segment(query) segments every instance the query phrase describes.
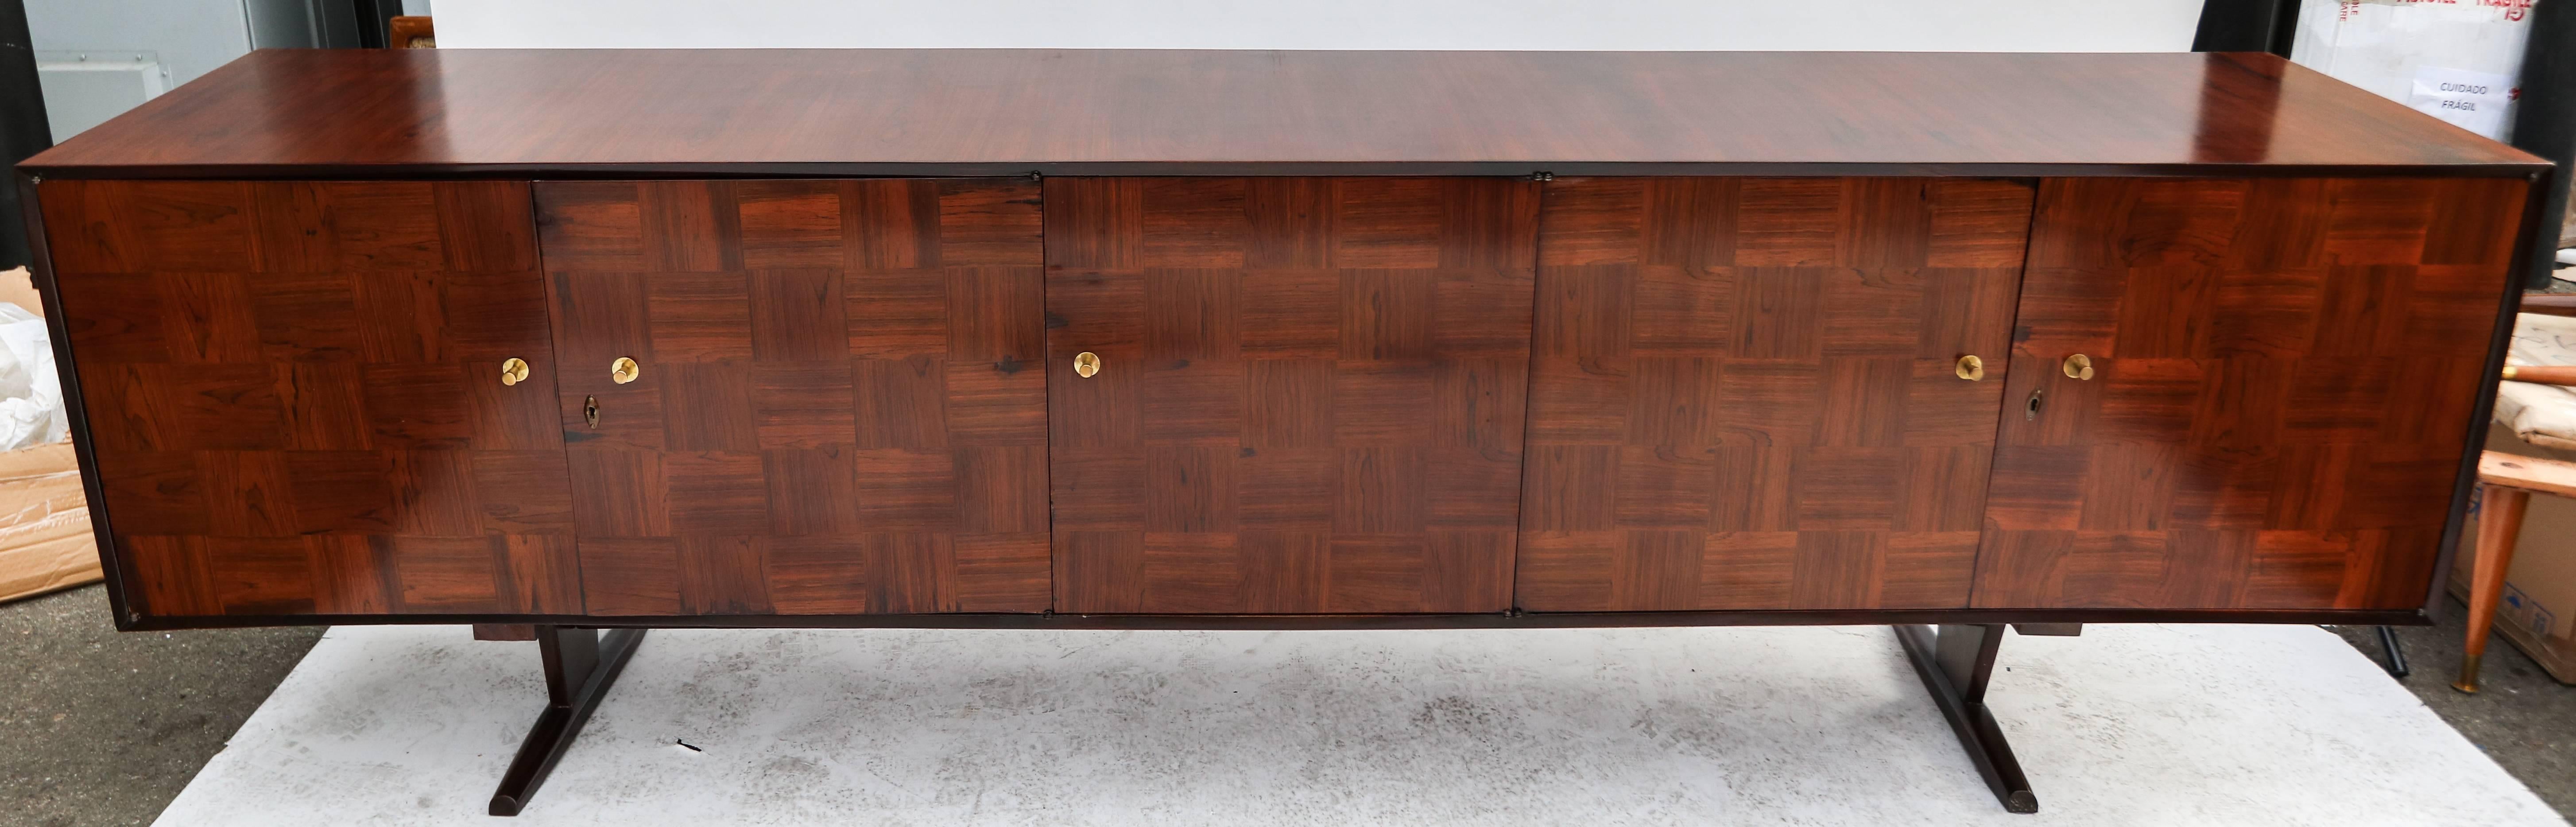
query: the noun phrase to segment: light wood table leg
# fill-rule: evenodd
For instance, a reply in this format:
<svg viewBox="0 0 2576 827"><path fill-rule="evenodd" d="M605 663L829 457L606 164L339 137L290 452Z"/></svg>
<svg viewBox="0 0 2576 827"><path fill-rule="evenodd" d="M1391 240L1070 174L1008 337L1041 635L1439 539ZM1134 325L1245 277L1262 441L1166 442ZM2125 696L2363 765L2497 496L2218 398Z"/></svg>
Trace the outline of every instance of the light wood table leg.
<svg viewBox="0 0 2576 827"><path fill-rule="evenodd" d="M2476 693L2481 663L2523 522L2530 492L2489 483L2486 487L2479 517L2479 528L2473 555L2464 657L2454 688L2465 693Z"/></svg>

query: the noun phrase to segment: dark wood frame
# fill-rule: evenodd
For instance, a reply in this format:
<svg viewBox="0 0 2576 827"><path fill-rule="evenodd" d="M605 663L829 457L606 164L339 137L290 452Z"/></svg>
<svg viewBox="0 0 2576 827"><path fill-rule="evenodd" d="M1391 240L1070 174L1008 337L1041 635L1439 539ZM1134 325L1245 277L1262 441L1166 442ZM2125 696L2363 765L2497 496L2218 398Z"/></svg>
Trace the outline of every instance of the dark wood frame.
<svg viewBox="0 0 2576 827"><path fill-rule="evenodd" d="M411 46L411 42L416 38L430 38L434 41L434 22L431 16L409 16L397 14L388 20L385 48L423 48Z"/></svg>

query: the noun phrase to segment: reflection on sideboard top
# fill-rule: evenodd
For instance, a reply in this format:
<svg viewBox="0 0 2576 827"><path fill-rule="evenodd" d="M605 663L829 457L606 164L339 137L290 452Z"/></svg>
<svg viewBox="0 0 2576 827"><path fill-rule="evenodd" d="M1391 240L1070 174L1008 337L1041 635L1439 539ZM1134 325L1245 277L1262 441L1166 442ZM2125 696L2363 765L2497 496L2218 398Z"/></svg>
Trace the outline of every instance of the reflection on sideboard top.
<svg viewBox="0 0 2576 827"><path fill-rule="evenodd" d="M2268 54L1396 52L1106 50L262 50L22 163L25 170L61 177L350 177L440 174L1390 174L1897 174L2008 175L2533 174L2547 163Z"/></svg>

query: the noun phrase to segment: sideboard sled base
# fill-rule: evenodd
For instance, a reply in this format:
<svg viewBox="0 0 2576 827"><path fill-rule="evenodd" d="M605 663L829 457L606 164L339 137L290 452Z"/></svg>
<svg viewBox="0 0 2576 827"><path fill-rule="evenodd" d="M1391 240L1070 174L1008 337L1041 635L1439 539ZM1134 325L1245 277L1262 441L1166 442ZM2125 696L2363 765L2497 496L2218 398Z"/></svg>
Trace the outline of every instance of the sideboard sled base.
<svg viewBox="0 0 2576 827"><path fill-rule="evenodd" d="M2005 625L1896 625L1891 627L1933 700L1961 742L1976 769L2008 813L2036 814L2039 802L1990 708L1984 702Z"/></svg>
<svg viewBox="0 0 2576 827"><path fill-rule="evenodd" d="M1927 690L1965 749L1972 763L2008 813L2037 813L2036 796L1984 698L2006 624L1943 624L1890 626ZM598 629L540 625L534 627L547 683L548 703L530 730L491 799L487 813L496 817L519 815L600 704L648 630L644 628ZM2081 624L2040 624L2024 634L2071 635L2079 633Z"/></svg>
<svg viewBox="0 0 2576 827"><path fill-rule="evenodd" d="M604 635L596 629L538 625L536 630L550 701L529 732L489 802L488 814L495 816L517 816L594 713L648 630L635 628L613 630Z"/></svg>

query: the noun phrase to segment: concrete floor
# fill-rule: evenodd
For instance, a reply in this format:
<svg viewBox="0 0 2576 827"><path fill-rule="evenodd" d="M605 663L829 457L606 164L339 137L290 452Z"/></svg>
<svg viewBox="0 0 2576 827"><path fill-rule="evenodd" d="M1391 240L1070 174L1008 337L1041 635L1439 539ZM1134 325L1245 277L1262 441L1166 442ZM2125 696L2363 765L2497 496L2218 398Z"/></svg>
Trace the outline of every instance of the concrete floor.
<svg viewBox="0 0 2576 827"><path fill-rule="evenodd" d="M120 634L114 630L103 586L89 586L0 606L0 741L10 746L0 750L0 825L11 827L121 827L150 824L321 637L322 628L311 627Z"/></svg>
<svg viewBox="0 0 2576 827"><path fill-rule="evenodd" d="M0 670L0 735L16 748L0 751L0 826L148 825L318 640L319 628L256 629L124 634L113 632L102 587L91 586L0 607L0 661L26 667ZM2501 639L2491 645L2483 695L2465 696L2447 687L2460 647L2456 605L2441 626L2400 630L2416 673L2403 684L2561 814L2576 814L2576 688L2558 684ZM2370 628L2338 629L2358 649L2377 658L2379 647Z"/></svg>
<svg viewBox="0 0 2576 827"><path fill-rule="evenodd" d="M1737 824L1896 827L2570 827L2570 823L2334 633L2311 626L2122 624L2091 627L2080 637L2013 637L1997 660L1991 701L2039 795L2037 815L2007 814L1984 786L1886 626L1375 631L793 630L655 630L514 827L765 824L993 827L1131 827L1141 824L1265 827ZM457 627L355 626L332 628L160 817L173 827L491 827L482 806L527 726L534 644L473 642Z"/></svg>

